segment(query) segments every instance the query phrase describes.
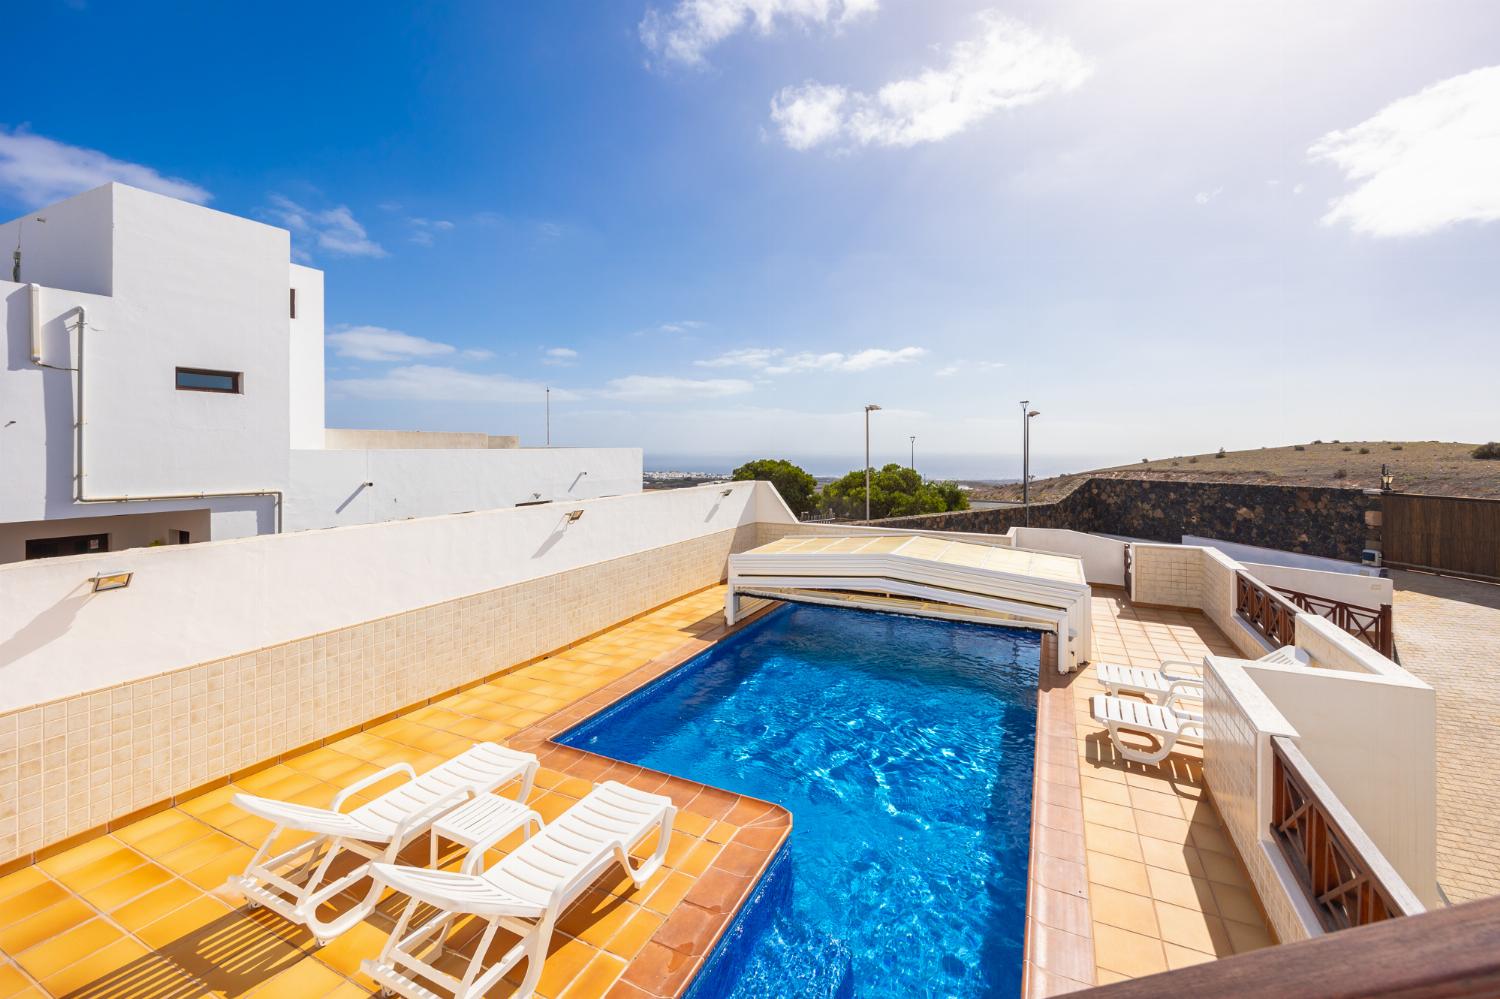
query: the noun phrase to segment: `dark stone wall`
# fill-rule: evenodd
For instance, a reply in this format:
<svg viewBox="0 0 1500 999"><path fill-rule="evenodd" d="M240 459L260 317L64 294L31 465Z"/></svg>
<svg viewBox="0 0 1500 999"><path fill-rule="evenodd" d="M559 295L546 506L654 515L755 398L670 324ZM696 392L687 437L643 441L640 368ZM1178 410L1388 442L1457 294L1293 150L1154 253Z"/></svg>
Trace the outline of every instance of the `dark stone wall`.
<svg viewBox="0 0 1500 999"><path fill-rule="evenodd" d="M1177 542L1187 534L1231 542L1355 561L1376 532L1366 525L1366 511L1380 510L1380 497L1358 489L1093 477L1058 502L1031 506L1031 526L1123 535L1151 540ZM1000 534L1025 522L1022 509L1010 508L886 519L880 525Z"/></svg>

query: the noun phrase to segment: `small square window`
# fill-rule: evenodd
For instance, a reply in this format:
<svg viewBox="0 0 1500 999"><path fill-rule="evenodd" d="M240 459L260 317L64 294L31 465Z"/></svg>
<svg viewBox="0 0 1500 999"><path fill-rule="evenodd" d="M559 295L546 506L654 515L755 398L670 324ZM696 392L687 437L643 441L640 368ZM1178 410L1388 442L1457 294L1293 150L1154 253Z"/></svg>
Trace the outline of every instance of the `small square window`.
<svg viewBox="0 0 1500 999"><path fill-rule="evenodd" d="M238 394L242 392L242 374L238 372L219 371L204 369L177 367L176 372L176 389L181 390Z"/></svg>

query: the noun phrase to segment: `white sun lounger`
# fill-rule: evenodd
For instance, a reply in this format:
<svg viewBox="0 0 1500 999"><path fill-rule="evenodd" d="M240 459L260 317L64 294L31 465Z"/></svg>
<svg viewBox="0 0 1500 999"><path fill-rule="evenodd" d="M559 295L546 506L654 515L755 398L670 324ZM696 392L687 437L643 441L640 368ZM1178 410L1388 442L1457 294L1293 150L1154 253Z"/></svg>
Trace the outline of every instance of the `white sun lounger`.
<svg viewBox="0 0 1500 999"><path fill-rule="evenodd" d="M661 867L667 851L676 810L669 797L635 790L607 780L482 874L459 873L377 863L370 870L375 879L412 897L378 959L364 961L361 969L384 989L414 999L436 999L445 994L461 999L486 995L506 972L525 959L526 975L511 999L531 997L539 979L555 922L569 904L606 871L619 864L639 889ZM424 961L439 956L451 925L465 915L484 921L485 927L461 980ZM498 929L502 927L522 938L486 969L483 964ZM628 853L655 829L661 831L653 854L635 869ZM422 902L438 910L416 929L409 928L414 914ZM473 845L470 856L482 856L494 840Z"/></svg>
<svg viewBox="0 0 1500 999"><path fill-rule="evenodd" d="M1106 726L1117 752L1127 760L1144 764L1157 764L1171 752L1180 737L1201 742L1203 720L1200 714L1136 700L1100 694L1091 697L1091 714L1096 721ZM1153 753L1132 748L1122 743L1119 734L1121 729L1147 734L1158 741L1160 748ZM1168 700L1177 695L1175 683L1166 696Z"/></svg>
<svg viewBox="0 0 1500 999"><path fill-rule="evenodd" d="M240 793L231 800L243 810L274 823L272 829L242 875L230 876L229 887L244 894L252 906L262 905L296 923L305 924L321 944L326 944L367 915L380 900L382 886L375 881L364 899L348 911L327 922L316 915L321 905L367 876L372 860L392 861L407 844L428 830L434 821L472 796L492 791L513 780L520 779L518 799L524 801L531 790L539 764L536 756L484 741L417 777L410 763L395 764L354 783L337 794L327 809ZM351 796L397 774L406 774L407 781L345 814L341 808ZM308 833L310 837L274 857L265 858L275 840L287 829ZM346 852L367 859L346 874L327 880L331 863ZM294 871L286 869L301 858Z"/></svg>
<svg viewBox="0 0 1500 999"><path fill-rule="evenodd" d="M1096 667L1096 678L1110 695L1129 693L1142 695L1161 705L1168 704L1166 696L1173 683L1182 685L1185 696L1198 696L1193 688L1201 689L1201 677L1187 670L1199 668L1201 664L1186 660L1166 660L1156 670L1101 661ZM1290 645L1278 649L1260 658L1259 662L1283 665L1305 665L1308 661L1307 654Z"/></svg>

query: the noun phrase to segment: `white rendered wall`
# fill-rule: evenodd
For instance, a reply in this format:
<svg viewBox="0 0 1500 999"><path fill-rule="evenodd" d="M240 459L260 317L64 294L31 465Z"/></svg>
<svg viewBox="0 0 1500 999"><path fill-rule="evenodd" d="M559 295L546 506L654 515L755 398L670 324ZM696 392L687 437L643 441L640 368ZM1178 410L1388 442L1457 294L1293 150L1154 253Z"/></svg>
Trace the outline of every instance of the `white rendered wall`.
<svg viewBox="0 0 1500 999"><path fill-rule="evenodd" d="M1299 734L1298 747L1424 905L1434 908L1443 905L1436 881L1436 705L1434 689L1406 674L1394 676L1320 668L1286 667L1242 661L1241 667Z"/></svg>
<svg viewBox="0 0 1500 999"><path fill-rule="evenodd" d="M553 504L210 543L0 565L0 711L51 700L559 572L753 524L767 483L744 482L582 501L572 506ZM87 581L99 570L136 572L128 589L93 594ZM564 513L581 507L584 517L569 524Z"/></svg>
<svg viewBox="0 0 1500 999"><path fill-rule="evenodd" d="M288 285L289 236L287 231L122 185L111 185L114 203L114 310L109 327L89 331L85 365L86 442L84 487L89 495L127 495L282 488L287 479L289 334ZM178 391L173 384L177 365L243 372L243 394Z"/></svg>
<svg viewBox="0 0 1500 999"><path fill-rule="evenodd" d="M113 185L103 185L0 225L0 244L4 249L4 264L0 276L8 280L12 277L11 253L17 246L19 230L22 255L21 282L104 296L111 295L113 276L113 230L112 219ZM35 222L37 215L46 218L46 223Z"/></svg>
<svg viewBox="0 0 1500 999"><path fill-rule="evenodd" d="M290 448L295 449L315 449L324 447L325 410L324 319L324 277L321 271L295 264L290 264L289 287L296 290L296 316L290 319L290 351L289 362ZM290 312L290 294L286 303Z"/></svg>
<svg viewBox="0 0 1500 999"><path fill-rule="evenodd" d="M1394 587L1391 579L1376 576L1242 562L1246 569L1260 581L1273 587L1292 590L1373 609L1392 603Z"/></svg>
<svg viewBox="0 0 1500 999"><path fill-rule="evenodd" d="M1060 553L1076 556L1082 561L1086 580L1090 585L1124 586L1124 551L1126 543L1099 535L1067 530L1015 527L1008 532L1014 539L1016 547L1039 551Z"/></svg>
<svg viewBox="0 0 1500 999"><path fill-rule="evenodd" d="M1280 566L1355 575L1379 576L1379 569L1347 561L1188 535L1183 535L1181 544L1214 548L1235 560L1245 563Z"/></svg>
<svg viewBox="0 0 1500 999"><path fill-rule="evenodd" d="M553 449L485 449L298 450L291 452L291 483L287 497L285 527L290 531L508 507L538 498L562 503L603 496L641 493L643 451L629 448L557 448Z"/></svg>

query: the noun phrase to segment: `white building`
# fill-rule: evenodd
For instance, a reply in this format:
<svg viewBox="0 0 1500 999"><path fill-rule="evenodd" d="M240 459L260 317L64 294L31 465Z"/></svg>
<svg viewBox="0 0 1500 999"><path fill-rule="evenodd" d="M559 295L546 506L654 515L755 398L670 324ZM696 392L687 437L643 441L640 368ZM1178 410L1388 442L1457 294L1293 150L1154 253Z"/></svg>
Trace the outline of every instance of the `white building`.
<svg viewBox="0 0 1500 999"><path fill-rule="evenodd" d="M642 452L625 448L521 449L513 439L485 435L325 429L323 273L290 262L290 235L282 229L112 182L0 226L0 245L19 248L19 281L1 281L7 361L0 370L0 561L226 538L638 492L641 488Z"/></svg>

